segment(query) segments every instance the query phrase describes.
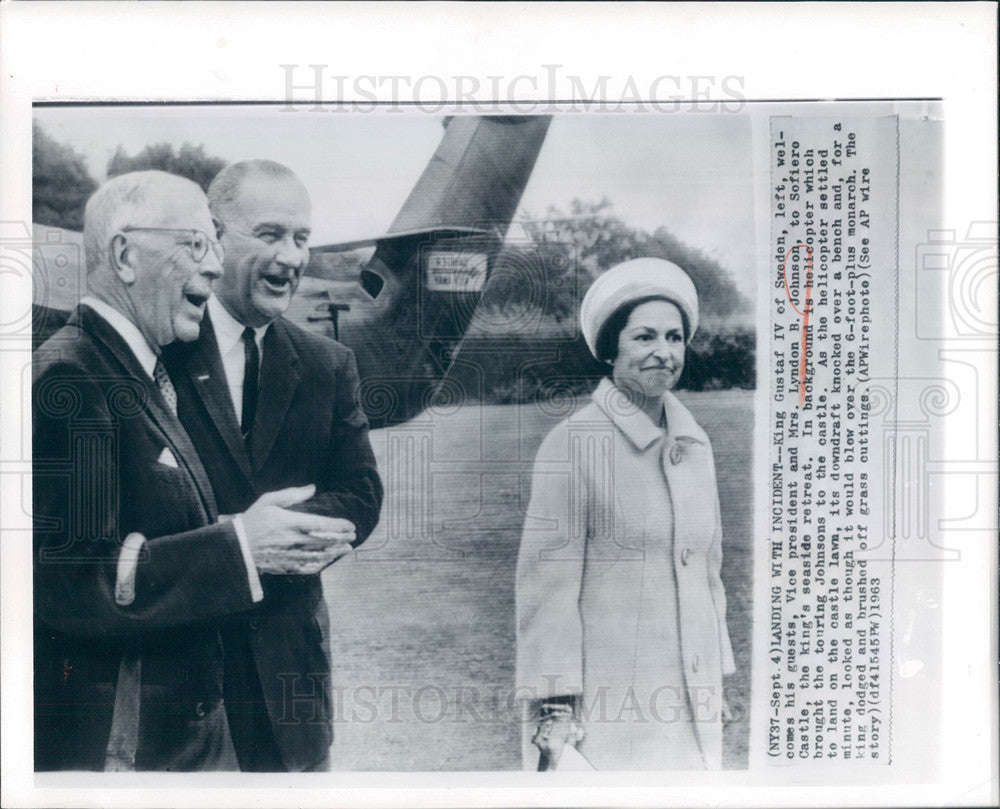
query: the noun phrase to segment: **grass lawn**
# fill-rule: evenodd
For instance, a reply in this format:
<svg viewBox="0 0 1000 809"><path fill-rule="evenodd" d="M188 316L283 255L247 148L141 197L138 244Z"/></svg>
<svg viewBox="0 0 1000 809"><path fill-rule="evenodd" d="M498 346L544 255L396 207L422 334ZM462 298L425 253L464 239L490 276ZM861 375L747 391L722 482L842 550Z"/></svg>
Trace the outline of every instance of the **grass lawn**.
<svg viewBox="0 0 1000 809"><path fill-rule="evenodd" d="M549 429L569 413L565 407L532 405L472 406L426 413L403 426L373 432L372 441L387 490L380 526L361 548L323 573L330 618L336 719L332 768L346 770L499 770L520 768L520 731L516 704L512 700L515 649L514 572L534 453ZM752 391L679 393L711 438L716 458L724 533L723 577L729 602L727 615L739 672L727 681L738 719L725 730L724 767L746 767L749 705L752 574L751 529L751 477Z"/></svg>

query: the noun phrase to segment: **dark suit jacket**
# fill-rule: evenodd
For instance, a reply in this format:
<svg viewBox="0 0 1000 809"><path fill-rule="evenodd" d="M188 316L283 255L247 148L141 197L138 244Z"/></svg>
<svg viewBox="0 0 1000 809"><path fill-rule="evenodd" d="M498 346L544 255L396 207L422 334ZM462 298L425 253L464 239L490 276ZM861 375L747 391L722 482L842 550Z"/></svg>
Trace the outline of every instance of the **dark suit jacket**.
<svg viewBox="0 0 1000 809"><path fill-rule="evenodd" d="M353 352L336 341L307 332L280 317L270 325L263 342L258 401L251 454L246 450L236 419L211 321L206 317L198 341L172 347L165 357L179 396L178 414L203 460L222 513L243 512L258 496L269 491L314 483L318 494L300 510L352 520L357 530L357 545L369 535L378 522L383 490L368 436L368 422L357 401L359 381ZM310 768L326 756L333 739L326 605L319 576L261 576L266 598L241 625L252 652L275 739L286 768L292 772Z"/></svg>
<svg viewBox="0 0 1000 809"><path fill-rule="evenodd" d="M120 335L103 319L85 305L35 354L33 390L35 769L102 769L111 725L119 666L124 652L141 656L141 697L136 768L177 770L231 768L235 765L222 708L222 639L210 619L253 606L246 567L233 526L216 523L216 506L208 478L187 435ZM137 569L134 602L123 608L114 598L121 541L132 531L147 537Z"/></svg>

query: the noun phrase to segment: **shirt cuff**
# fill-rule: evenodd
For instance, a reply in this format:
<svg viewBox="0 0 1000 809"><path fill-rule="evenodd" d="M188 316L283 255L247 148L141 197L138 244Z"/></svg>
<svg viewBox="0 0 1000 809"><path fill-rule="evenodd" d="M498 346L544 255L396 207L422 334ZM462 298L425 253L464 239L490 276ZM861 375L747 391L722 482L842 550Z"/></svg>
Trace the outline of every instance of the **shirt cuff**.
<svg viewBox="0 0 1000 809"><path fill-rule="evenodd" d="M120 606L128 606L135 600L136 574L141 548L147 539L141 533L132 532L124 540L117 564L115 592L115 601Z"/></svg>
<svg viewBox="0 0 1000 809"><path fill-rule="evenodd" d="M232 520L237 536L246 566L252 599L254 603L261 601L264 596L263 590L242 521L242 515L236 515Z"/></svg>

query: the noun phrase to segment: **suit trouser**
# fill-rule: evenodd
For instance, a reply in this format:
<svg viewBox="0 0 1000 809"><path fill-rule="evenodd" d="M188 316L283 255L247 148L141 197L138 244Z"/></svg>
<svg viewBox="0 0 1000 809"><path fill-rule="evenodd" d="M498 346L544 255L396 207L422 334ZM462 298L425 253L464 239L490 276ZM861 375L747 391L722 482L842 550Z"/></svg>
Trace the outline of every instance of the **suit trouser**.
<svg viewBox="0 0 1000 809"><path fill-rule="evenodd" d="M262 691L251 645L246 631L232 629L223 633L225 652L224 695L230 733L241 771L254 772L283 772L287 769L273 733L270 714ZM307 771L325 772L330 770L330 757L328 749Z"/></svg>
<svg viewBox="0 0 1000 809"><path fill-rule="evenodd" d="M246 632L238 629L231 629L222 633L225 651L224 692L226 710L233 742L241 771L264 772L281 772L287 770L273 734L270 717L260 684L252 649Z"/></svg>

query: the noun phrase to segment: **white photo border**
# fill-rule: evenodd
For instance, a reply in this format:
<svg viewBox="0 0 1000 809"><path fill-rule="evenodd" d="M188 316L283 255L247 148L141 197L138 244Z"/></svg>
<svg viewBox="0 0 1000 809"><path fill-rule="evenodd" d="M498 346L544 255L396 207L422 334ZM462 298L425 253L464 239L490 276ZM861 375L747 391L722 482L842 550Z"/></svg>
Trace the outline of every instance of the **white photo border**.
<svg viewBox="0 0 1000 809"><path fill-rule="evenodd" d="M991 3L685 3L669 4L459 3L30 3L8 2L0 6L0 158L0 221L31 223L31 123L33 102L218 102L287 101L286 65L323 65L324 100L371 104L374 100L422 103L435 115L447 110L433 94L443 86L448 103L465 91L467 103L508 102L512 112L543 111L551 99L573 100L578 85L589 89L607 75L610 99L629 98L631 79L640 98L651 88L697 101L942 99L945 110L945 226L963 234L973 222L997 223L996 6ZM35 776L31 767L31 544L22 528L5 522L0 550L0 592L2 596L2 805L7 806L202 806L209 797L214 806L705 805L989 805L997 802L997 537L994 529L962 535L963 561L945 569L944 767L937 782L837 788L763 784L741 771L674 778L650 776L541 777L528 773L336 773L302 776L241 774L238 788L229 774L121 775L110 788L103 773ZM21 384L23 356L1 350L0 514L16 514L29 499L30 453L26 456L29 397ZM31 299L26 280L0 276L0 323L12 322ZM996 408L996 356L979 359L982 408ZM315 95L308 85L295 91L301 115L328 114L307 111ZM945 481L945 497L965 484L958 476ZM954 423L947 428L957 436L974 426ZM407 83L376 80L391 76L412 77ZM455 78L472 76L479 82L458 85ZM979 437L996 447L995 417L992 435ZM996 481L988 493L996 504Z"/></svg>

